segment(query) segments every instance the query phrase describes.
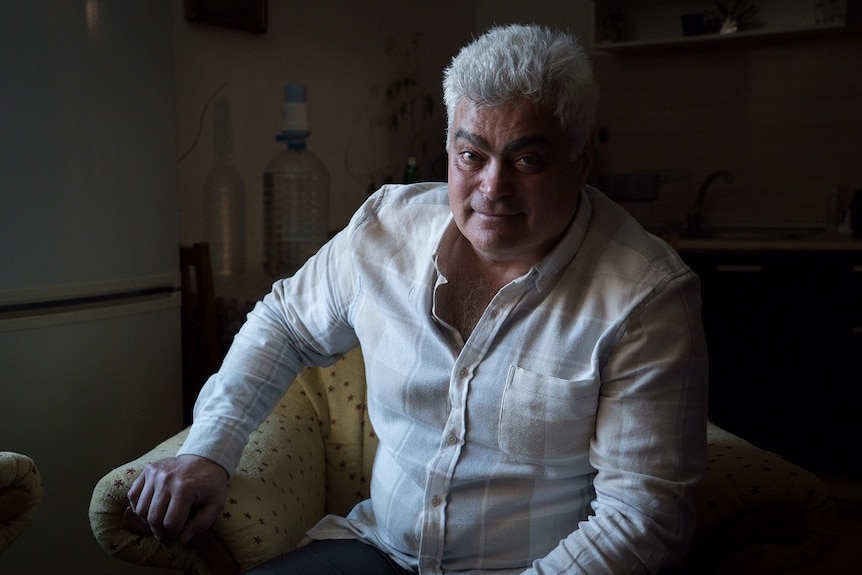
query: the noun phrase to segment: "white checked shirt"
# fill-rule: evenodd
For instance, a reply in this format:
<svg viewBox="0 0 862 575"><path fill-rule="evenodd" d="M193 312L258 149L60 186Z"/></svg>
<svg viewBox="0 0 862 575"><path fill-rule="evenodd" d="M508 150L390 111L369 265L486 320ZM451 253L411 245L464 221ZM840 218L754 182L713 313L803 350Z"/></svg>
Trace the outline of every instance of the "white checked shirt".
<svg viewBox="0 0 862 575"><path fill-rule="evenodd" d="M595 189L584 190L576 217L560 243L541 263L497 293L466 342L435 315L435 290L446 281L436 262L444 232L453 224L445 185L385 186L359 210L349 225L293 278L280 281L250 315L220 370L206 385L196 407L196 421L182 452L208 456L232 471L250 433L267 416L302 365L327 363L361 342L367 372L369 416L380 440L371 485L371 498L357 505L347 518L327 517L308 533L311 538L360 538L380 547L400 563L421 573L618 574L648 572L680 557L694 529L691 489L702 475L705 462L706 390L707 366L697 279L668 245L645 232L631 217Z"/></svg>

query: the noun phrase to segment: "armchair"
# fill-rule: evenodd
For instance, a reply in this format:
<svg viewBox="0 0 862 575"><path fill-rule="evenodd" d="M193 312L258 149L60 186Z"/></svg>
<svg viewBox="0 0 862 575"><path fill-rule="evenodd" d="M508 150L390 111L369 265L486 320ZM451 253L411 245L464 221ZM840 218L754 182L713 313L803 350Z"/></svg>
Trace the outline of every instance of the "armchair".
<svg viewBox="0 0 862 575"><path fill-rule="evenodd" d="M196 538L189 546L162 547L128 509L127 491L146 463L175 454L187 432L181 432L144 455L109 472L95 487L90 506L91 529L106 552L129 562L172 568L194 574L233 575L295 547L308 529L327 513L344 514L368 494L370 472L377 441L365 411L364 364L357 348L331 367L303 370L270 417L254 433L230 482L226 509L209 532ZM697 497L698 528L690 556L679 573L762 573L800 567L817 560L828 549L834 524L834 507L826 486L810 473L711 424L708 428L709 469Z"/></svg>
<svg viewBox="0 0 862 575"><path fill-rule="evenodd" d="M41 478L37 468L32 459L24 455L13 452L0 452L0 552L19 537L34 519L41 504L43 493Z"/></svg>

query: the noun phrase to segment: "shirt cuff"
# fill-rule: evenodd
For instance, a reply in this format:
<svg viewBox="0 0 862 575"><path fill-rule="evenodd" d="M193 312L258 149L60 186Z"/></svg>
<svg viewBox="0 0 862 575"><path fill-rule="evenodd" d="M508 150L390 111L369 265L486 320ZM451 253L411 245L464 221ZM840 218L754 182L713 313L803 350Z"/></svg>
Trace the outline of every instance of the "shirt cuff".
<svg viewBox="0 0 862 575"><path fill-rule="evenodd" d="M215 422L201 421L193 424L185 441L176 454L183 455L189 454L207 458L222 466L229 476L233 476L246 444L244 440Z"/></svg>

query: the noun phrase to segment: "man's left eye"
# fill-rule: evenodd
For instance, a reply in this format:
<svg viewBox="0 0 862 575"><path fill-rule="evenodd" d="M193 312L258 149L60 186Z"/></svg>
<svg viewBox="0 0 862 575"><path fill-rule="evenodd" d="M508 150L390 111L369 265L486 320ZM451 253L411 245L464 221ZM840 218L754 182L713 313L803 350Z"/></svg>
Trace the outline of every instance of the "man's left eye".
<svg viewBox="0 0 862 575"><path fill-rule="evenodd" d="M523 169L535 169L539 167L541 163L541 159L539 157L532 155L525 156L521 156L515 159L515 164L518 168Z"/></svg>

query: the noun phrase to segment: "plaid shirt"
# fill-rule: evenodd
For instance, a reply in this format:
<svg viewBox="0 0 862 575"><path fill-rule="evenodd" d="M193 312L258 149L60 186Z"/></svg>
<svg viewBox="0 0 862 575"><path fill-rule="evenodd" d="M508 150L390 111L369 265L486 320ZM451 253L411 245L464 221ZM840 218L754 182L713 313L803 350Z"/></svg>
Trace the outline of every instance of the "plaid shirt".
<svg viewBox="0 0 862 575"><path fill-rule="evenodd" d="M551 253L524 275L499 290L466 342L435 314L435 291L445 280L436 260L442 239L453 224L445 185L385 186L357 212L350 224L290 279L280 281L250 315L219 372L206 384L196 407L196 421L182 452L204 455L233 470L248 435L271 410L303 364L326 364L361 342L367 373L369 415L380 440L371 485L371 498L357 505L347 518L327 517L308 533L311 538L359 538L381 547L401 564L423 573L617 573L649 572L680 558L693 532L692 488L702 476L705 460L707 358L699 311L699 281L668 245L645 232L627 213L594 189L585 189L573 224Z"/></svg>

